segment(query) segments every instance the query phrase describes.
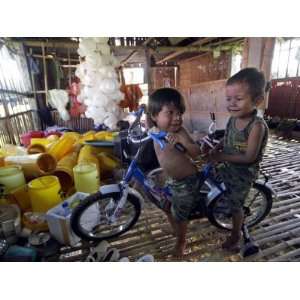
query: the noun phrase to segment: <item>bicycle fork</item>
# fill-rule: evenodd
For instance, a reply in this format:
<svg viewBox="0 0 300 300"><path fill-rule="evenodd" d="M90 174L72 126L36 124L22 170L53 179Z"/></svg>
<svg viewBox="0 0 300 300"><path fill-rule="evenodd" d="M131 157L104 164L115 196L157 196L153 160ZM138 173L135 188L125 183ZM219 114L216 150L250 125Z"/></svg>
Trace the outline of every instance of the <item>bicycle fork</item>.
<svg viewBox="0 0 300 300"><path fill-rule="evenodd" d="M120 186L120 189L121 197L116 206L115 209L112 206L111 208L112 204L110 203L105 207L105 211L108 212L112 209L114 209L114 210L111 216L110 217L108 213L108 220L109 224L113 224L120 216L122 212L124 206L127 200L128 195L129 191L129 184L127 183L121 182L119 186Z"/></svg>

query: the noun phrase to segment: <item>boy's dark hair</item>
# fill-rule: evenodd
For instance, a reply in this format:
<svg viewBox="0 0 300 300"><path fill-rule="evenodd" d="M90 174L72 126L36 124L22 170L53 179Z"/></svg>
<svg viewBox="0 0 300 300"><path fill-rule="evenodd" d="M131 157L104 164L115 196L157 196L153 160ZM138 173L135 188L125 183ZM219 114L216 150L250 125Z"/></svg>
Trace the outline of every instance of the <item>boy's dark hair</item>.
<svg viewBox="0 0 300 300"><path fill-rule="evenodd" d="M149 98L148 107L148 114L151 116L155 116L161 111L163 106L173 104L182 114L185 112L185 108L184 99L180 92L175 89L171 88L160 88L162 89L158 89L151 94Z"/></svg>
<svg viewBox="0 0 300 300"><path fill-rule="evenodd" d="M266 83L264 74L257 69L255 68L244 68L234 75L227 80L226 85L231 85L237 83L244 83L248 85L250 95L253 101L258 99L259 97L263 97L265 92L265 87Z"/></svg>

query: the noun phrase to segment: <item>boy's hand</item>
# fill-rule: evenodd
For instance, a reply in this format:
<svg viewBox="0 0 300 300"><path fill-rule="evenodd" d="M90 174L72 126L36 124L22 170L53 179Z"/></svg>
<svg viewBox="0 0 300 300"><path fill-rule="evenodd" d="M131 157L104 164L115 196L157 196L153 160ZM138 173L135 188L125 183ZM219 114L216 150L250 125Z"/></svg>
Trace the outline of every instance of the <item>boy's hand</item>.
<svg viewBox="0 0 300 300"><path fill-rule="evenodd" d="M175 133L168 133L168 136L167 134L166 138L169 144L173 145L173 146L178 143L184 144L184 140L183 142L182 139L180 135Z"/></svg>
<svg viewBox="0 0 300 300"><path fill-rule="evenodd" d="M212 148L207 145L206 143L201 143L200 149L202 154L206 156L207 156Z"/></svg>
<svg viewBox="0 0 300 300"><path fill-rule="evenodd" d="M217 150L219 149L214 149L210 150L208 155L207 157L209 161L213 162L217 162L221 160L221 157L222 153Z"/></svg>

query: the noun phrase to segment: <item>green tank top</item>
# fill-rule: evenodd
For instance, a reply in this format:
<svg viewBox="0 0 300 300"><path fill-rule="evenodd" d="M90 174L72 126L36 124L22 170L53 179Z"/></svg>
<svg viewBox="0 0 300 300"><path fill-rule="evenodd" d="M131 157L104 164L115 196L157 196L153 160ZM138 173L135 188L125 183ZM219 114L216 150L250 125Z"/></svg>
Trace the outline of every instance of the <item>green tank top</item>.
<svg viewBox="0 0 300 300"><path fill-rule="evenodd" d="M247 167L251 173L256 173L259 169L259 164L262 160L265 149L268 139L268 128L266 123L261 117L257 116L257 112L256 109L253 113L252 118L246 127L242 130L238 130L235 125L236 121L236 118L232 117L229 120L227 124L226 129L224 140L224 147L223 151L227 154L243 154L246 152L248 144L248 138L251 130L255 124L260 123L264 125L266 130L263 139L256 161L250 164L227 163L229 166L237 168L243 168Z"/></svg>

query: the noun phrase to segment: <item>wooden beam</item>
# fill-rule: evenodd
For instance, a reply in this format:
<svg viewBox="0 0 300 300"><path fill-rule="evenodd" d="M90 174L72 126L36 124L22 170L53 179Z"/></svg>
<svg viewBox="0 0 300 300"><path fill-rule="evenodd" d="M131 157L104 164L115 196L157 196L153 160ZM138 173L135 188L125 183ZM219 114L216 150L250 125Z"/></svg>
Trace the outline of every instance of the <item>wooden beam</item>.
<svg viewBox="0 0 300 300"><path fill-rule="evenodd" d="M186 51L182 50L180 51L178 51L173 53L169 55L157 62L157 64L159 64L169 60L178 56L184 53ZM200 46L216 38L207 37L209 38L204 38L196 41L190 44L192 45L196 45Z"/></svg>
<svg viewBox="0 0 300 300"><path fill-rule="evenodd" d="M208 45L212 47L213 47L224 44L229 44L235 42L244 40L244 37L236 37L232 38L224 40L210 44Z"/></svg>
<svg viewBox="0 0 300 300"><path fill-rule="evenodd" d="M143 46L147 46L151 41L153 38L154 37L150 37L146 39L142 44Z"/></svg>
<svg viewBox="0 0 300 300"><path fill-rule="evenodd" d="M22 41L20 42L29 47L41 47L41 46L43 43L45 47L54 48L64 48L77 49L79 45L79 43L77 42L49 42L32 41L28 40L30 41Z"/></svg>
<svg viewBox="0 0 300 300"><path fill-rule="evenodd" d="M131 52L125 59L120 62L121 66L124 66L134 55L138 53L138 50L135 50Z"/></svg>
<svg viewBox="0 0 300 300"><path fill-rule="evenodd" d="M182 48L186 48L184 50L180 50L173 53L169 55L157 62L157 64L163 63L164 62L176 57L186 52L209 52L213 51L213 48L220 45L225 44L229 44L243 39L242 37L238 37L225 40L210 44L209 44L205 47L198 47L210 41L216 39L213 37L214 38L208 37L210 38L205 38L197 41L188 46L184 47L180 47ZM221 51L230 49L230 45L222 45L220 49ZM166 51L166 49L162 49L162 47L158 47L160 51Z"/></svg>
<svg viewBox="0 0 300 300"><path fill-rule="evenodd" d="M138 53L138 50L133 50L125 59L121 61L121 66L123 66L134 56ZM150 43L153 38L154 37L149 37L151 38L147 38L142 44L143 47L146 47L148 43L149 44Z"/></svg>
<svg viewBox="0 0 300 300"><path fill-rule="evenodd" d="M68 62L69 60L68 58L60 57L55 57L56 60L59 60ZM38 54L32 54L33 55L29 54L31 55L27 55L30 56L37 58L43 58L43 56ZM46 54L45 59L54 59L53 55L47 55ZM73 62L77 62L81 61L79 59L71 58L70 57L70 61Z"/></svg>

